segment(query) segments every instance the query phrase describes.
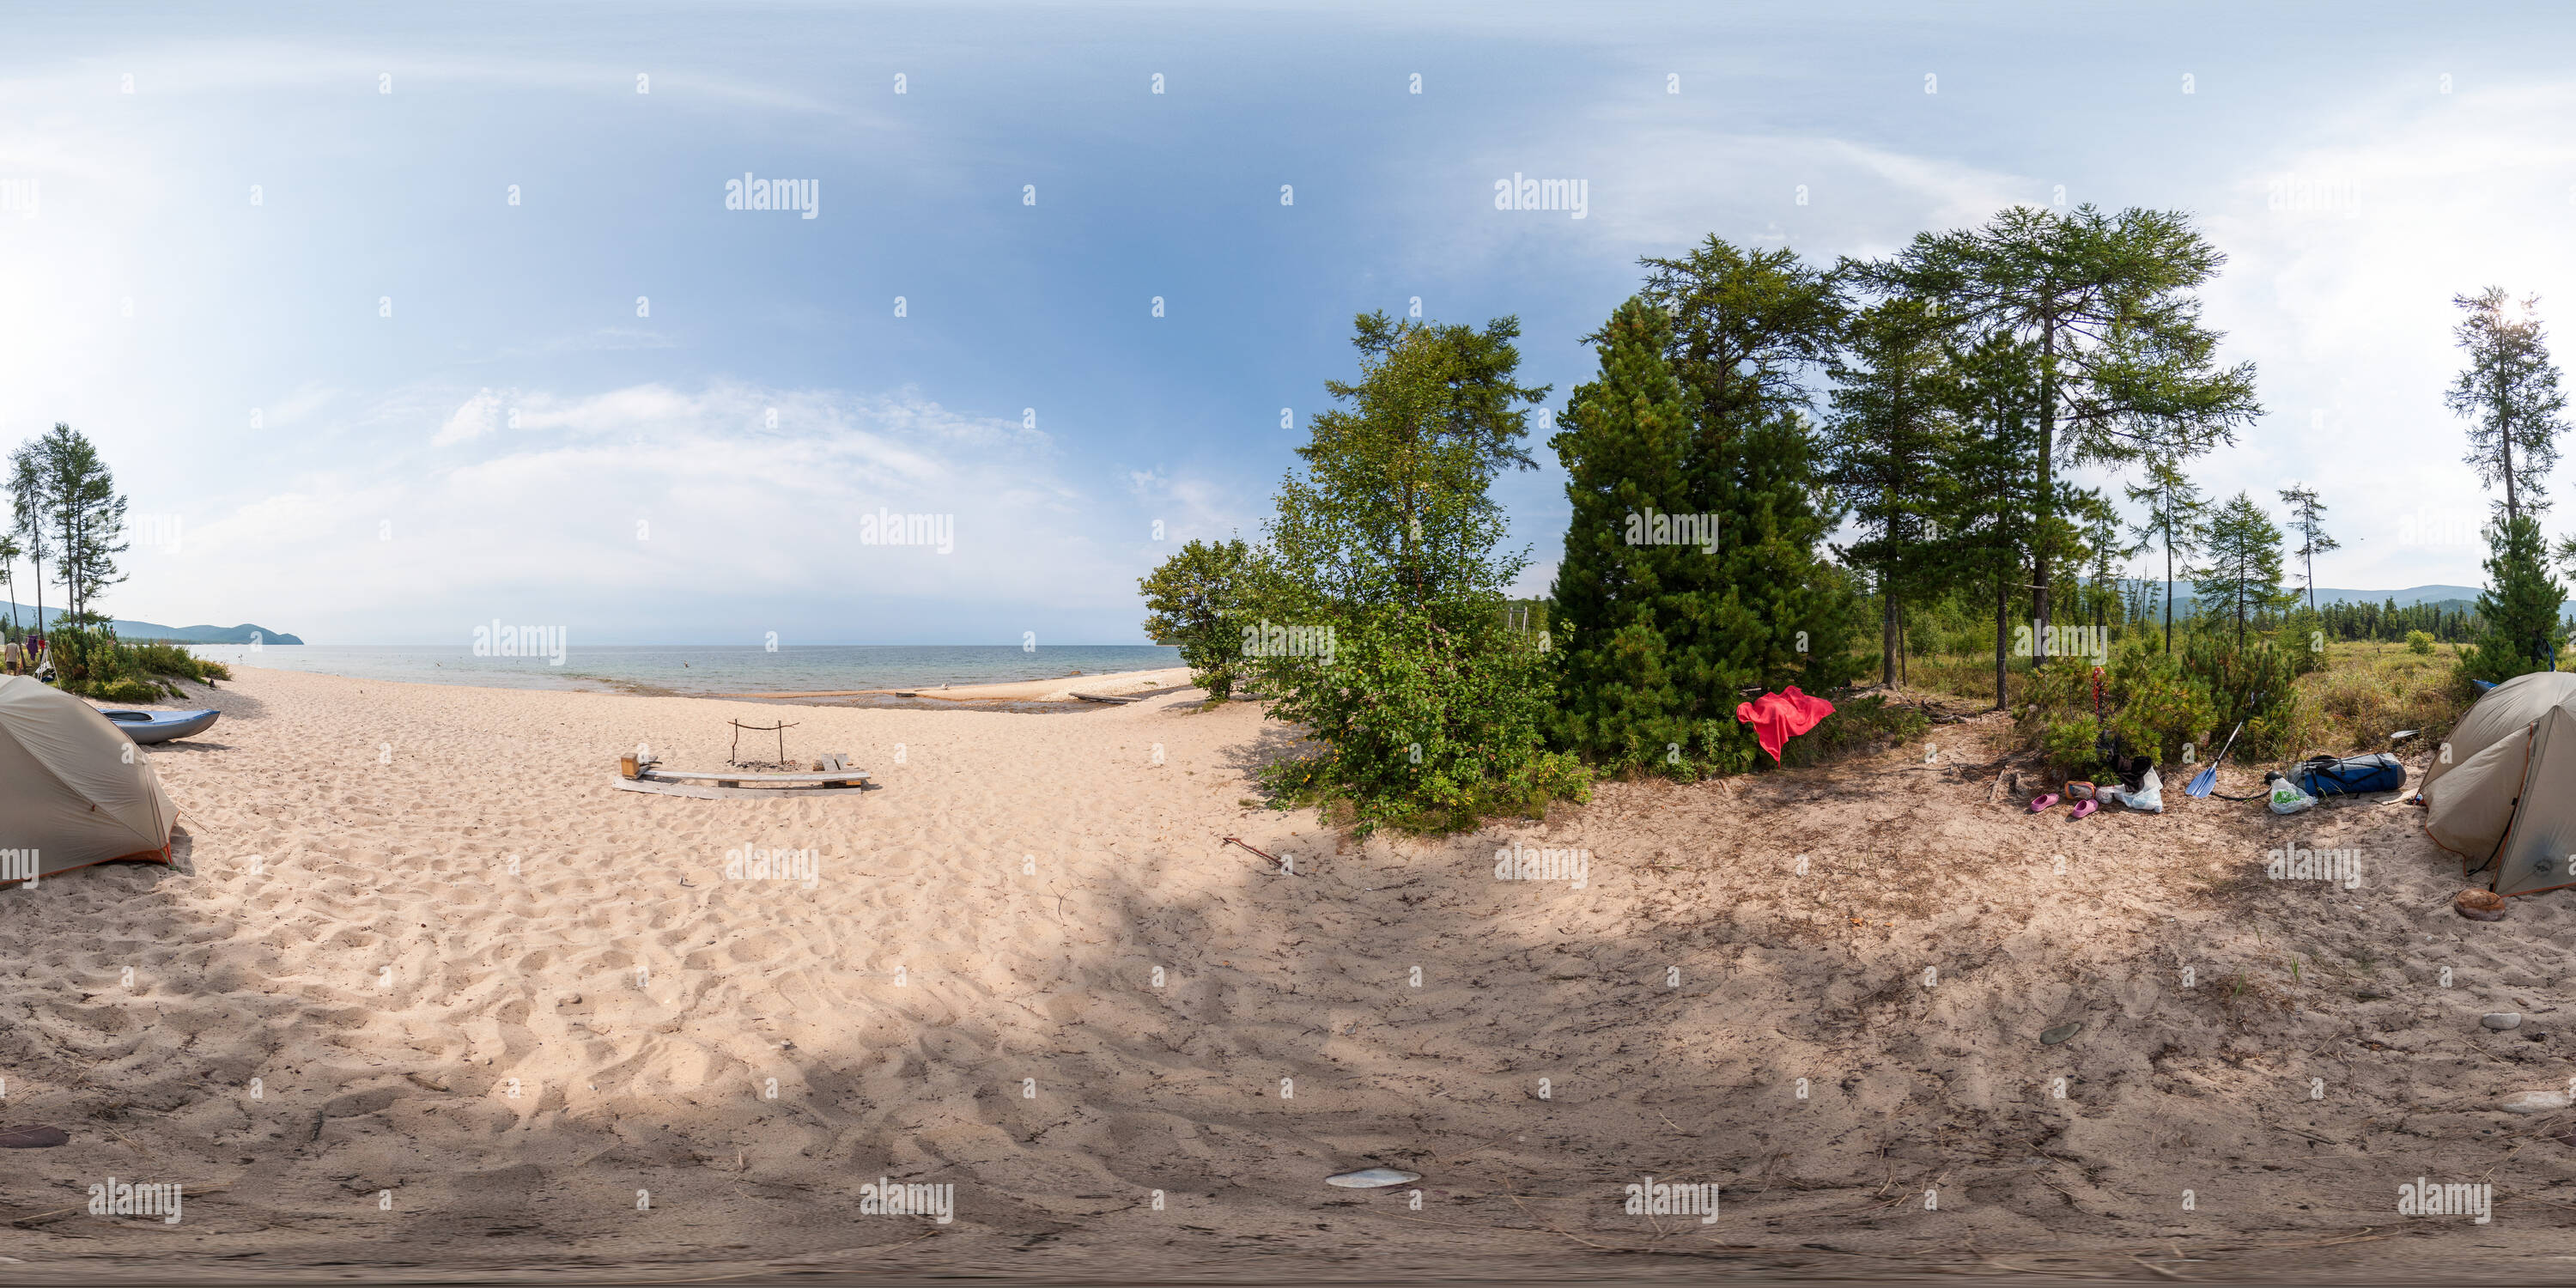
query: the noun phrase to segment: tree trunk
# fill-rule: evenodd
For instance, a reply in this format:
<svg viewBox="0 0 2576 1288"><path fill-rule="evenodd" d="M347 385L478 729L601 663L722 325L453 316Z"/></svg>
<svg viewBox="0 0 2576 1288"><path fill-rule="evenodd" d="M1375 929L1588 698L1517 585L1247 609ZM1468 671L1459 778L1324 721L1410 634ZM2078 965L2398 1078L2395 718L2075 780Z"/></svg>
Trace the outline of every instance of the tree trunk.
<svg viewBox="0 0 2576 1288"><path fill-rule="evenodd" d="M1893 688L1896 678L1897 634L1898 615L1896 599L1892 582L1883 576L1882 583L1883 617L1882 628L1883 662L1883 683Z"/></svg>
<svg viewBox="0 0 2576 1288"><path fill-rule="evenodd" d="M2033 545L2034 672L2047 662L2046 634L2051 612L2047 550L2051 538L2053 441L2055 404L2054 381L2054 316L2045 319L2042 329L2040 436L2038 459L2038 491L2033 511L2036 520Z"/></svg>
<svg viewBox="0 0 2576 1288"><path fill-rule="evenodd" d="M2497 402L2499 447L2509 520L2518 514L2511 450L2510 423L2508 419L2507 402L2502 389L2503 379L2499 373Z"/></svg>
<svg viewBox="0 0 2576 1288"><path fill-rule="evenodd" d="M2012 564L2007 556L2006 562L1997 571L1996 643L1995 658L1996 710L2004 710L2008 707L2006 672L2009 575Z"/></svg>
<svg viewBox="0 0 2576 1288"><path fill-rule="evenodd" d="M2171 518L2169 505L2165 532L2166 538L2167 574L2164 584L2164 652L2170 655L2173 618L2173 608L2171 600L2173 585L2173 555Z"/></svg>

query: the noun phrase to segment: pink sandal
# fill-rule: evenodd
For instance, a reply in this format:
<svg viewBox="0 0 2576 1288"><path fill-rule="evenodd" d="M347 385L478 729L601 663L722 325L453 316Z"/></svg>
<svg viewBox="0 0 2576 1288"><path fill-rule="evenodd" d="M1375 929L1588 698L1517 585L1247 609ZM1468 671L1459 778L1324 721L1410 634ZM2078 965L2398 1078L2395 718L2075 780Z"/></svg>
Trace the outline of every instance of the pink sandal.
<svg viewBox="0 0 2576 1288"><path fill-rule="evenodd" d="M2055 794L2044 794L2029 802L2029 811L2035 814L2046 811L2058 803L2060 798Z"/></svg>
<svg viewBox="0 0 2576 1288"><path fill-rule="evenodd" d="M2081 819L2097 811L2099 807L2098 802L2094 800L2088 799L2077 803L2071 812L2070 820L2076 820Z"/></svg>

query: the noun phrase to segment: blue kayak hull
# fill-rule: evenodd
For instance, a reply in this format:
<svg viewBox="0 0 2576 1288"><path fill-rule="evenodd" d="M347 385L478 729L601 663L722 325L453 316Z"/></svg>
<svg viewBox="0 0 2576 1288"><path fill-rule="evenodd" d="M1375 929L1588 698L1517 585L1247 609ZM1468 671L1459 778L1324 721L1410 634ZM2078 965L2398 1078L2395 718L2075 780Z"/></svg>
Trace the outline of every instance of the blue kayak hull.
<svg viewBox="0 0 2576 1288"><path fill-rule="evenodd" d="M189 737L202 732L214 724L221 713L214 710L175 712L149 712L104 710L100 713L107 717L134 742L144 744L156 743Z"/></svg>

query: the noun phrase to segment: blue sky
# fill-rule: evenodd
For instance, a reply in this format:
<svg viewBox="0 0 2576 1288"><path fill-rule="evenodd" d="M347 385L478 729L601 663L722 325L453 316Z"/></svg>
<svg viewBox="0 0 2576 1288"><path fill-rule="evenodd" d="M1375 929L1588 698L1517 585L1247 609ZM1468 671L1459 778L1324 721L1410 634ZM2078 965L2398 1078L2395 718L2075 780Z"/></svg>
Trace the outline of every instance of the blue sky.
<svg viewBox="0 0 2576 1288"><path fill-rule="evenodd" d="M2266 420L2194 469L2214 494L2315 482L2346 548L2318 565L2325 586L2477 582L2482 499L2440 394L2456 367L2449 296L2491 283L2576 311L2576 88L2554 63L2572 20L2547 6L2493 6L2429 16L2363 6L1296 5L513 6L13 6L0 50L0 440L66 420L98 440L131 498L138 532L113 612L168 623L255 621L323 643L455 642L489 619L557 624L588 643L681 642L1124 642L1141 640L1135 579L1188 536L1255 533L1328 379L1350 374L1349 318L1379 308L1465 323L1518 314L1527 376L1567 393L1591 368L1579 338L1636 286L1635 260L1718 235L1817 257L1886 254L1917 230L1972 225L2013 201L2185 208L2232 262L2205 296L2227 359L2256 362ZM1501 488L1542 587L1568 513L1553 463ZM1494 180L1514 174L1587 181L1587 215L1493 209ZM743 175L816 181L818 216L724 209L724 184ZM861 544L860 514L954 514L952 550Z"/></svg>

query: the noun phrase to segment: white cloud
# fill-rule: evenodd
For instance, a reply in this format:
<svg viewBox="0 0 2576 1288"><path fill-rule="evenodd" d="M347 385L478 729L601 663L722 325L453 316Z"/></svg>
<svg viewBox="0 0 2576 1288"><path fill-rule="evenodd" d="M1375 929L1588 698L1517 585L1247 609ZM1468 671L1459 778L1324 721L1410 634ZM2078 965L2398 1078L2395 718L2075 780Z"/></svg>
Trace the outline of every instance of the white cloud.
<svg viewBox="0 0 2576 1288"><path fill-rule="evenodd" d="M2296 476L2319 486L2344 549L2319 560L2318 581L2327 587L2396 588L2432 582L2476 584L2484 551L2472 527L2442 519L2483 513L2488 498L2463 460L2466 425L2441 403L2463 357L2452 341L2453 297L2497 283L2516 296L2538 293L2564 365L2576 330L2576 253L2566 234L2576 215L2576 145L2558 125L2576 112L2576 88L2524 84L2443 96L2391 93L2313 122L2305 132L2242 161L2225 178L2225 196L2205 212L2204 229L2232 261L2208 293L2211 322L2230 331L2229 354L2259 362L2258 388L2270 414L2261 428L2196 468L2218 496L2246 490L2277 511L2277 489ZM2576 516L2576 504L2560 501L2558 524ZM2571 479L2563 471L2547 490L2559 495Z"/></svg>
<svg viewBox="0 0 2576 1288"><path fill-rule="evenodd" d="M432 447L443 447L463 443L490 433L497 429L501 423L503 396L488 388L480 390L463 404L450 416L431 440Z"/></svg>
<svg viewBox="0 0 2576 1288"><path fill-rule="evenodd" d="M437 433L437 452L365 474L317 470L213 519L192 521L187 549L165 557L222 569L224 604L292 604L309 618L262 623L327 639L442 639L496 613L602 630L755 637L791 614L806 637L885 638L900 634L870 620L871 605L933 602L1115 611L1131 597L1146 520L1131 500L1103 507L1061 476L1053 441L1012 421L961 416L908 390L881 398L727 385L691 391L648 384L582 395L476 390ZM863 517L879 513L953 515L953 553L862 542ZM411 394L395 395L393 417L424 415Z"/></svg>

